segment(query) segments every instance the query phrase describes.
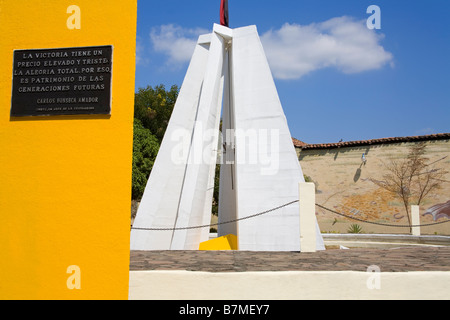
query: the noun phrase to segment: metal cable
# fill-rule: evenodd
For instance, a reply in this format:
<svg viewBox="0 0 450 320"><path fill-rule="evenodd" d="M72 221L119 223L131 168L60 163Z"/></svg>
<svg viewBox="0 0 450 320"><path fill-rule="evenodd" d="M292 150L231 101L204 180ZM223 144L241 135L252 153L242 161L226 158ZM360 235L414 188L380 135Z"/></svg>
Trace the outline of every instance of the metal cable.
<svg viewBox="0 0 450 320"><path fill-rule="evenodd" d="M299 202L299 200L295 200L279 206L262 212L241 218L223 222L205 225L193 226L189 227L167 228L150 228L132 227L131 230L159 231L170 231L183 230L196 229L203 228L221 225L240 221L252 218L266 214L280 209L294 203ZM388 224L365 220L355 217L349 216L328 208L317 203L316 206L323 209L338 215L351 219L365 223L373 224L378 225L390 227L403 227L407 228L418 227L422 227L442 224L445 223L450 222L450 220L433 223L417 225L408 225Z"/></svg>
<svg viewBox="0 0 450 320"><path fill-rule="evenodd" d="M300 200L294 200L296 201L292 201L280 206L255 214L241 218L236 219L219 223L204 225L187 227L171 228L148 228L132 227L132 229L137 230L159 231L167 231L184 230L202 228L221 225L240 221L252 218L263 215L268 213L282 208L297 202Z"/></svg>
<svg viewBox="0 0 450 320"><path fill-rule="evenodd" d="M318 204L316 204L316 206L333 213L347 218L359 221L364 223L368 223L377 225L393 227L405 227L409 228L414 227L421 227L435 225L441 224L445 223L450 222L450 220L427 224L413 225L407 225L389 224L381 223L370 221L365 220L350 216L340 213L334 210L330 209Z"/></svg>

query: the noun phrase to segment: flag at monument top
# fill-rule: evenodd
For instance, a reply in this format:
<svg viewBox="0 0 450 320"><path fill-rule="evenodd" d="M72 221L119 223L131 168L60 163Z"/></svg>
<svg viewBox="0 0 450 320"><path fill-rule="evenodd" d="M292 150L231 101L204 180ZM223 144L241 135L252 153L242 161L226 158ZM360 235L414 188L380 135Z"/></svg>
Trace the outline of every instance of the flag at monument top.
<svg viewBox="0 0 450 320"><path fill-rule="evenodd" d="M228 0L221 0L220 13L220 24L224 26L229 27L229 23L228 6Z"/></svg>

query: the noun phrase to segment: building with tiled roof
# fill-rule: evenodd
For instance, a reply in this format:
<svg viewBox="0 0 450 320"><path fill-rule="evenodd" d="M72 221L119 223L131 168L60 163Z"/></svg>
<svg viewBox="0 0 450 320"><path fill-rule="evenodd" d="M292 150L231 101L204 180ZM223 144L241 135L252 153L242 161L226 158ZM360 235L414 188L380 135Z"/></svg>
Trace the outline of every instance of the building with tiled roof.
<svg viewBox="0 0 450 320"><path fill-rule="evenodd" d="M304 174L317 184L316 203L321 204L329 208L360 219L390 224L404 225L408 223L403 203L392 194L374 184L370 179L383 180L383 176L388 173L385 165L392 160L401 160L407 157L411 147L419 143L426 143L425 154L433 168L442 168L450 172L450 133L403 137L396 137L332 143L311 144L292 138ZM318 221L322 232L345 233L350 225L356 223L360 225L364 232L375 233L408 233L409 229L404 227L390 228L372 224L362 223L337 216L318 208L317 213ZM429 214L423 215L435 207L450 203L450 173L446 173L440 188L429 194L420 206L421 223L433 223L433 216ZM450 223L421 228L422 234L437 234L450 235Z"/></svg>
<svg viewBox="0 0 450 320"><path fill-rule="evenodd" d="M294 146L297 148L306 149L324 149L345 147L360 146L387 144L407 142L433 141L438 140L446 140L450 139L450 133L439 133L441 134L436 134L417 136L397 137L393 137L376 139L366 140L350 141L333 143L311 144L304 142L294 138L293 139Z"/></svg>

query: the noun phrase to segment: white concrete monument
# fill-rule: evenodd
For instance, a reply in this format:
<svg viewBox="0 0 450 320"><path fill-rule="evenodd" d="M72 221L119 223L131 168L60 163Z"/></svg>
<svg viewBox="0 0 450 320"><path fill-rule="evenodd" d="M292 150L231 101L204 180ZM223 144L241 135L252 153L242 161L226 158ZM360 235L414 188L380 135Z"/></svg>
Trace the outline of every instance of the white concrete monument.
<svg viewBox="0 0 450 320"><path fill-rule="evenodd" d="M131 231L131 250L198 250L200 242L209 240L209 227L195 228L210 223L215 172L218 151L221 157L218 236L233 234L237 236L239 250L265 251L301 251L299 207L298 198L298 184L304 180L286 120L263 48L255 26L232 29L215 23L212 34L200 36L150 176ZM323 240L316 220L317 250L324 250ZM282 206L278 210L249 218L244 218ZM219 130L222 109L222 131Z"/></svg>

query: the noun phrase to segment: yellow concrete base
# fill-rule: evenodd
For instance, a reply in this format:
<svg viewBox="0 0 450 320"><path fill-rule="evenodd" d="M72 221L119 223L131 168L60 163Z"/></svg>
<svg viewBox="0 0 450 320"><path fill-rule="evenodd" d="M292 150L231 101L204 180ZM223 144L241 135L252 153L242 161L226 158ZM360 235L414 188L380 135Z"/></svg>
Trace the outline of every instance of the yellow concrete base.
<svg viewBox="0 0 450 320"><path fill-rule="evenodd" d="M234 234L231 234L224 236L200 243L199 250L237 250L237 236L233 235Z"/></svg>

